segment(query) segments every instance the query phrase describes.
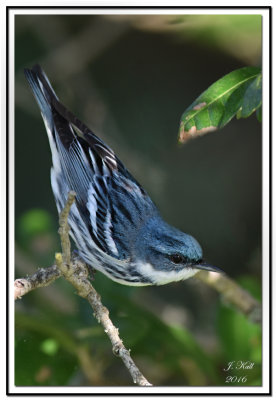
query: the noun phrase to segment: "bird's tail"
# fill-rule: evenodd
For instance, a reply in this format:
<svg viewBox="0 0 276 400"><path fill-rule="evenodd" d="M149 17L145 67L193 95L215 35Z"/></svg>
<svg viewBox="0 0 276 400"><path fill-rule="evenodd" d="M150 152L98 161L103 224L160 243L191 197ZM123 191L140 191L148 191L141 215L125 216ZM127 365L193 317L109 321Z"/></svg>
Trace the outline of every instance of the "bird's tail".
<svg viewBox="0 0 276 400"><path fill-rule="evenodd" d="M75 135L65 114L71 114L60 102L45 73L39 65L36 65L30 69L24 69L24 73L40 109L45 125L52 153L53 166L56 171L60 171L61 165L60 152L64 145L64 147L68 148L74 139Z"/></svg>
<svg viewBox="0 0 276 400"><path fill-rule="evenodd" d="M40 109L45 122L49 125L52 125L52 115L51 106L53 101L58 101L58 98L53 89L46 75L42 69L39 65L35 65L32 69L24 69L25 76L31 88Z"/></svg>
<svg viewBox="0 0 276 400"><path fill-rule="evenodd" d="M72 130L72 126L77 128L82 134L89 133L91 140L96 143L102 143L102 141L93 134L84 123L83 123L60 102L47 76L43 70L39 65L36 65L30 69L24 69L25 75L41 111L41 113L45 123L52 151L54 152L52 137L56 143L56 136L58 136L63 146L68 149L77 134Z"/></svg>

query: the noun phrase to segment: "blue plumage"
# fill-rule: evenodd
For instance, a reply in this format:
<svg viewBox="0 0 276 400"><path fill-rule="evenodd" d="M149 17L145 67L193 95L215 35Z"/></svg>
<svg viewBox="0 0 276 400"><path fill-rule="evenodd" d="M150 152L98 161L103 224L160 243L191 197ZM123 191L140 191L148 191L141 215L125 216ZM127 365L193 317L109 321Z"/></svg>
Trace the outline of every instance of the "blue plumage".
<svg viewBox="0 0 276 400"><path fill-rule="evenodd" d="M53 166L51 170L51 183L57 206L59 212L64 207L69 190L75 190L76 200L71 209L68 221L71 229L70 233L82 257L87 264L109 276L113 280L130 285L158 285L187 278L193 275L200 269L218 270L202 262L202 250L194 238L170 226L163 221L156 207L146 192L128 171L112 150L87 127L61 104L44 72L37 64L31 70L26 69L25 74L39 106L46 128L52 153Z"/></svg>

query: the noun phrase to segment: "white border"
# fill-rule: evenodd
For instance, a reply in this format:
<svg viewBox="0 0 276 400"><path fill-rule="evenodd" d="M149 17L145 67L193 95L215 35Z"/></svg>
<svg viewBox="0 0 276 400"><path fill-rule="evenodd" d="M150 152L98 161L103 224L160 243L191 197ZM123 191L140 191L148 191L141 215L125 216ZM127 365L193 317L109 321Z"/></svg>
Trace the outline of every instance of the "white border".
<svg viewBox="0 0 276 400"><path fill-rule="evenodd" d="M151 10L147 9L142 10L128 9L107 10L103 8L97 10L93 9L73 10L36 10L10 10L9 34L10 44L9 61L10 73L9 108L10 112L9 121L10 152L9 156L10 182L9 188L10 210L9 265L10 301L9 322L10 340L9 357L10 361L9 376L9 392L13 394L34 393L58 393L62 394L71 393L79 394L116 393L129 393L150 394L167 393L206 394L225 393L232 394L253 393L266 394L269 390L269 346L263 345L263 387L257 387L152 387L143 388L139 387L41 387L14 387L14 335L14 309L13 290L14 272L12 267L14 263L14 187L14 156L13 152L14 144L14 76L12 72L14 63L14 14L25 14L140 14L224 14L263 14L263 20L263 118L263 310L263 343L267 344L269 340L268 319L269 311L269 294L267 289L269 285L269 201L269 101L268 95L269 91L269 14L268 10L236 9L222 10L208 9L167 9L161 10L155 9ZM76 5L66 1L65 6ZM29 2L29 6L35 6L33 2ZM52 5L57 4L51 1ZM28 5L27 1L24 6Z"/></svg>

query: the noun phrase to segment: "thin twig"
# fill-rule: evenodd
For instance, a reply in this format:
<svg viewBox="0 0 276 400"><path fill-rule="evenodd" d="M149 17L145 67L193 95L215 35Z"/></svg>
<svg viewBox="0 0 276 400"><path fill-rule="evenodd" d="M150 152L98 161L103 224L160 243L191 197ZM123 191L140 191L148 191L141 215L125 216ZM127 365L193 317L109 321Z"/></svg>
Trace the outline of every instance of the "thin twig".
<svg viewBox="0 0 276 400"><path fill-rule="evenodd" d="M225 301L233 305L241 312L248 317L251 322L257 323L261 323L261 316L262 312L260 303L250 295L247 291L243 289L233 280L225 275L214 272L200 271L194 276L198 279L216 290L221 293Z"/></svg>
<svg viewBox="0 0 276 400"><path fill-rule="evenodd" d="M99 323L101 323L112 344L113 353L121 358L131 375L134 383L143 386L152 386L142 374L132 359L129 352L125 347L119 335L118 330L113 324L109 317L109 311L102 305L100 296L92 286L88 278L88 271L87 267L80 259L76 257L71 260L71 256L69 234L68 216L76 194L73 192L69 192L67 202L62 212L61 211L59 220L60 226L59 231L62 247L62 254L58 252L55 256L56 264L62 274L77 290L80 296L87 299L90 304Z"/></svg>
<svg viewBox="0 0 276 400"><path fill-rule="evenodd" d="M133 379L133 382L141 386L152 386L143 375L135 364L130 355L129 350L126 349L119 335L118 329L113 324L109 317L109 312L106 307L102 304L100 295L96 291L88 279L88 271L86 265L80 260L76 258L70 263L69 267L62 262L62 255L59 253L56 254L56 264L66 279L77 289L78 295L88 300L93 310L93 314L97 320L103 327L111 342L113 353L121 358L129 371Z"/></svg>
<svg viewBox="0 0 276 400"><path fill-rule="evenodd" d="M55 264L53 266L46 268L41 268L36 271L36 273L29 277L25 278L16 279L14 283L14 299L20 299L24 295L33 290L38 288L47 286L54 282L58 278L61 276L61 273Z"/></svg>
<svg viewBox="0 0 276 400"><path fill-rule="evenodd" d="M76 194L73 190L68 193L68 198L64 208L60 213L59 218L59 230L58 232L60 236L62 251L63 262L69 266L71 258L71 245L69 237L69 233L70 229L68 222L68 218L71 207L73 204L75 200Z"/></svg>

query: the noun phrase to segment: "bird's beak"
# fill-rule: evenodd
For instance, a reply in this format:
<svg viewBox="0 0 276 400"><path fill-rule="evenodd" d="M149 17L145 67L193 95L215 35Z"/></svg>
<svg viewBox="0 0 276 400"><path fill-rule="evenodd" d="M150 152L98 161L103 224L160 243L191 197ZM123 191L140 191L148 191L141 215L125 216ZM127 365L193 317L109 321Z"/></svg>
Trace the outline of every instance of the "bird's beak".
<svg viewBox="0 0 276 400"><path fill-rule="evenodd" d="M211 271L221 273L225 273L221 269L208 263L204 261L202 261L197 264L193 264L193 268L194 267L201 270Z"/></svg>

